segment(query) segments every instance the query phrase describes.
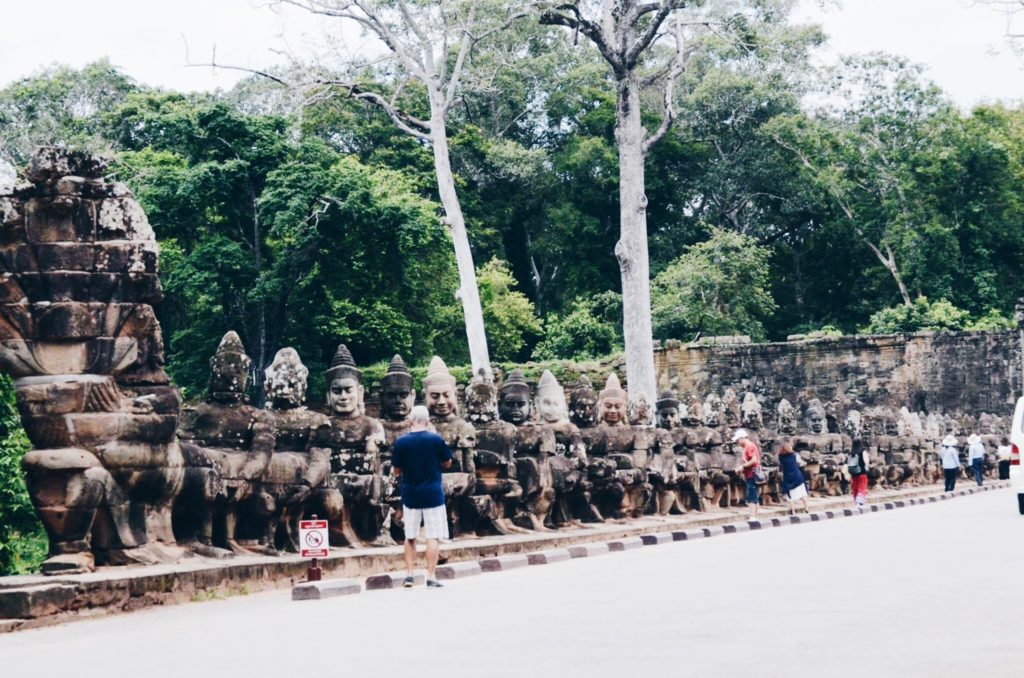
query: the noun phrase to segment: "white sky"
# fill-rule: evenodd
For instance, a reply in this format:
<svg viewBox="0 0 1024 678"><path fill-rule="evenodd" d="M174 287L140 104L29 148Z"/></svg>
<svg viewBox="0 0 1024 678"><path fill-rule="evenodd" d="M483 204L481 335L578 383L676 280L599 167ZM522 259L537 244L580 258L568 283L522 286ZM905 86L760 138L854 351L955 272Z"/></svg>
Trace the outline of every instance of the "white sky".
<svg viewBox="0 0 1024 678"><path fill-rule="evenodd" d="M296 10L276 12L268 8L268 0L9 0L0 10L3 36L0 40L0 87L56 61L78 67L105 56L143 83L183 90L228 88L242 75L235 72L186 67L186 41L194 63L209 62L211 48L216 45L218 62L263 68L282 59L271 50L283 47L282 36L297 53L320 33L316 18ZM879 50L900 54L928 66L928 74L964 108L981 101L1024 99L1024 71L1019 60L1007 51L1003 39L1005 18L989 9L970 6L970 0L847 0L842 8L817 9L815 0L806 0L797 17L821 20L831 38L829 51L833 54Z"/></svg>

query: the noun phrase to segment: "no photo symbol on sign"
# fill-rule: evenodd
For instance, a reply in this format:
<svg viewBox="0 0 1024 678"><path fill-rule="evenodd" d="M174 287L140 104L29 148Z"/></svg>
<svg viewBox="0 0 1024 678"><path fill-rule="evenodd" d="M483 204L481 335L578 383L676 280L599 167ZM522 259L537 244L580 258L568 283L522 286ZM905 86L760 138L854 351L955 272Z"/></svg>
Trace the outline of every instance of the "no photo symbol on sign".
<svg viewBox="0 0 1024 678"><path fill-rule="evenodd" d="M326 520L302 520L300 524L300 537L301 557L308 558L322 558L328 556L328 525Z"/></svg>

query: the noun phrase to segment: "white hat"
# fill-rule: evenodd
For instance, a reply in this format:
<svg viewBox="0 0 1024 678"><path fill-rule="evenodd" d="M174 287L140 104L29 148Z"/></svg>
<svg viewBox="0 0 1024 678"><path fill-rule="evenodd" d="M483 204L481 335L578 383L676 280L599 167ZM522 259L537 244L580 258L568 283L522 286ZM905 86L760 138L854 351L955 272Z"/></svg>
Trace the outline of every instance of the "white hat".
<svg viewBox="0 0 1024 678"><path fill-rule="evenodd" d="M968 443L972 444L981 441L980 437L976 434L972 433L968 438Z"/></svg>
<svg viewBox="0 0 1024 678"><path fill-rule="evenodd" d="M952 435L947 435L942 441L942 446L957 446L957 439Z"/></svg>
<svg viewBox="0 0 1024 678"><path fill-rule="evenodd" d="M748 438L748 433L745 429L741 428L735 431L732 437L731 442L735 443L736 442L743 438Z"/></svg>

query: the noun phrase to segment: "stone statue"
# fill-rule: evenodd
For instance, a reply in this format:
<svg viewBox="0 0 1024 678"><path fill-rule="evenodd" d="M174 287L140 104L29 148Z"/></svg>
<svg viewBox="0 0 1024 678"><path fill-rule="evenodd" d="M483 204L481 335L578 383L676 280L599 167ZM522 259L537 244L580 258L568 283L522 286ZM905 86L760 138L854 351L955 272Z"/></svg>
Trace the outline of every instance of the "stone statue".
<svg viewBox="0 0 1024 678"><path fill-rule="evenodd" d="M591 450L598 435L598 395L587 376L582 375L575 388L570 392L569 407L571 423L578 427L585 450ZM592 454L587 454L586 490L587 504L573 506L573 515L589 522L600 522L605 520L594 499L594 488L598 488L611 481L614 475L616 466L614 462Z"/></svg>
<svg viewBox="0 0 1024 678"><path fill-rule="evenodd" d="M741 404L741 415L742 425L744 428L756 430L761 429L763 425L762 408L761 404L756 395L752 392L746 392Z"/></svg>
<svg viewBox="0 0 1024 678"><path fill-rule="evenodd" d="M389 515L384 520L395 542L404 540L402 529L402 509L400 493L397 483L391 481L391 456L395 441L411 429L411 411L415 401L415 393L413 377L401 356L396 353L390 361L386 372L381 381L380 403L381 421L385 435L385 444L381 450L381 465L382 473L390 490L384 500L389 510Z"/></svg>
<svg viewBox="0 0 1024 678"><path fill-rule="evenodd" d="M384 478L380 452L385 443L384 429L380 421L363 414L363 387L361 383L361 374L345 344L339 344L325 375L327 390L326 400L330 421L316 430L312 447L329 449L331 468L331 484L342 492L344 499L344 509L340 521L331 526L335 539L341 538L351 546L361 546L369 543L386 544L390 540L383 531L387 508L385 499L389 493L389 481Z"/></svg>
<svg viewBox="0 0 1024 678"><path fill-rule="evenodd" d="M497 392L494 383L482 369L466 389L467 417L476 430L476 447L475 458L476 480L475 495L472 502L464 502L460 517L467 531L475 531L480 523L489 523L498 534L508 534L526 531L512 523L512 518L516 515L523 494L522 489L516 478L515 448L516 444L516 426L499 418Z"/></svg>
<svg viewBox="0 0 1024 678"><path fill-rule="evenodd" d="M280 349L265 372L264 389L267 410L273 415L276 438L275 450L263 483L264 490L273 500L273 510L266 524L265 544L274 548L284 542L294 551L299 551L299 523L308 511L335 524L342 519L343 499L339 490L330 484L330 449L312 447L314 433L321 427L329 425L329 418L304 406L307 388L308 370L295 350L291 347ZM279 528L283 528L284 539L280 539Z"/></svg>
<svg viewBox="0 0 1024 678"><path fill-rule="evenodd" d="M826 420L826 412L819 399L812 399L809 403L805 411L805 418L807 430L814 435L819 435L828 432Z"/></svg>
<svg viewBox="0 0 1024 678"><path fill-rule="evenodd" d="M595 428L598 420L598 397L588 377L584 376L580 377L577 387L571 392L570 401L570 419L580 430Z"/></svg>
<svg viewBox="0 0 1024 678"><path fill-rule="evenodd" d="M386 445L382 453L382 464L389 467L392 446L397 438L408 432L411 426L411 412L416 396L412 375L401 356L395 353L381 382L381 422L385 432Z"/></svg>
<svg viewBox="0 0 1024 678"><path fill-rule="evenodd" d="M630 426L627 421L627 393L621 387L617 376L613 373L608 376L605 387L600 393L599 408L600 420L593 446L587 449L591 456L603 457L616 464L615 477L599 486L595 485L594 494L603 515L618 518L626 516L636 517L643 513L651 496L651 488L647 480L646 471L651 450L657 442L653 427Z"/></svg>
<svg viewBox="0 0 1024 678"><path fill-rule="evenodd" d="M733 430L742 426L742 407L736 392L731 388L727 388L724 392L722 400L722 407L724 419L724 426L729 429Z"/></svg>
<svg viewBox="0 0 1024 678"><path fill-rule="evenodd" d="M275 448L274 418L271 414L248 404L246 394L251 364L237 333L230 331L224 335L210 363L211 372L206 402L183 410L178 432L187 466L186 483L175 507L175 527L182 538L202 555L217 555L210 547L223 547L236 554L248 554L251 550L239 544L237 530L239 514L245 512L262 526L273 511L273 501L263 487ZM214 535L223 534L223 542L213 543Z"/></svg>
<svg viewBox="0 0 1024 678"><path fill-rule="evenodd" d="M795 410L792 405L787 399L783 398L779 402L776 407L777 427L779 433L783 435L794 435L796 432L795 417Z"/></svg>
<svg viewBox="0 0 1024 678"><path fill-rule="evenodd" d="M460 510L465 503L464 499L474 495L476 479L474 455L477 443L477 435L473 425L459 417L459 407L455 377L450 374L444 361L437 355L431 359L423 384L425 402L431 417L432 424L454 454L453 465L441 475L445 488L447 507L452 535L457 536L465 531L459 517Z"/></svg>
<svg viewBox="0 0 1024 678"><path fill-rule="evenodd" d="M23 175L28 180L0 197L0 228L4 240L0 258L0 371L12 377L21 421L34 448L22 460L29 494L49 538L49 554L41 569L46 575L92 571L96 564L176 562L185 552L176 546L172 526L172 504L184 481L184 461L175 436L181 403L164 370L164 351L160 327L152 308L163 296L157 273L157 241L144 212L125 186L104 181L105 162L87 154L44 146L36 151Z"/></svg>
<svg viewBox="0 0 1024 678"><path fill-rule="evenodd" d="M552 430L535 424L531 416L530 388L520 370L516 369L510 372L499 391L498 409L501 419L516 426L515 448L516 474L523 491L523 512L517 516L517 524L536 530L545 530L555 501L554 481L552 476L551 459L555 452L555 438Z"/></svg>
<svg viewBox="0 0 1024 678"><path fill-rule="evenodd" d="M672 389L661 392L656 402L657 421L660 435L666 437L658 447L663 453L671 449L672 455L661 454L652 458L648 476L655 494L656 508L659 515L666 515L670 513L685 513L688 505L699 510L703 507L699 493L699 474L696 462L686 454L687 435L681 424L680 410L681 404L676 392Z"/></svg>
<svg viewBox="0 0 1024 678"><path fill-rule="evenodd" d="M545 369L538 384L535 399L538 418L541 428L555 440L554 455L550 460L556 504L552 516L553 523L559 526L570 523L578 524L580 520L591 520L595 518L590 511L590 484L586 476L588 461L582 436L578 427L569 420L569 412L564 390L550 371Z"/></svg>

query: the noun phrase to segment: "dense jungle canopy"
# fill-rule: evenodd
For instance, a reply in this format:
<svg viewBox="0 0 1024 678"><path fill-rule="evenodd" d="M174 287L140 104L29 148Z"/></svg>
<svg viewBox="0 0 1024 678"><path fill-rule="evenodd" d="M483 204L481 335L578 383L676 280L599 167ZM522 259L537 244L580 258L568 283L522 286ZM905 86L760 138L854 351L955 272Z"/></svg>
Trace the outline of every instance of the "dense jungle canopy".
<svg viewBox="0 0 1024 678"><path fill-rule="evenodd" d="M655 336L688 340L704 335L747 334L757 339L783 339L790 333L1005 327L1024 288L1024 109L994 104L961 111L911 63L883 54L851 57L828 69L812 67L812 53L826 39L816 26L793 25L782 2L736 2L740 41L704 34L677 87L677 124L646 159ZM137 193L161 242L165 301L161 310L171 373L188 397L198 397L205 385L208 357L225 330L236 329L260 368L284 345L294 346L317 375L339 341L347 341L360 364L369 365L400 351L414 365L437 353L456 365L467 360L454 260L440 213L428 147L394 127L384 114L357 101L336 97L300 102L269 79L252 77L227 92L189 93L155 89L135 82L110 62L98 62L78 70L56 64L0 90L0 160L19 168L37 143L83 147L113 156L113 174ZM448 120L453 162L474 253L491 351L497 361L549 358L583 359L615 352L621 345L620 275L613 252L618 230L613 88L599 55L562 30L523 20L470 54L466 82ZM393 89L388 73L350 65L362 81Z"/></svg>

